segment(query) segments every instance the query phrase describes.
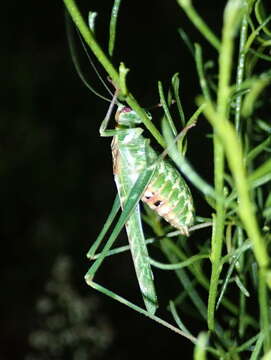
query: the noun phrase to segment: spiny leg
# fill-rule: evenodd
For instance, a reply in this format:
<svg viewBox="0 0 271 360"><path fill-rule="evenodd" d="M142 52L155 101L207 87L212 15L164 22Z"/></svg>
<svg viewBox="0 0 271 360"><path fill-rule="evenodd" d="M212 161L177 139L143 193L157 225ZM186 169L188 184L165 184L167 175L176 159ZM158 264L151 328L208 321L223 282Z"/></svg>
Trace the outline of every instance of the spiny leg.
<svg viewBox="0 0 271 360"><path fill-rule="evenodd" d="M104 259L107 255L111 247L118 236L125 223L126 223L132 212L133 212L141 197L144 189L150 180L154 172L155 167L150 167L139 176L129 195L124 207L123 211L118 221L102 251L99 256L92 265L89 270L85 277L87 283L91 286L96 272L101 265ZM141 282L141 288L145 289L143 296L145 302L148 310L150 313L154 313L157 307L156 300L156 296L151 286L149 281L149 277L145 278L146 273L146 269L149 265L150 267L149 262L142 267L142 260L140 263L142 274L138 280L143 281L143 285ZM146 261L148 260L145 255L144 260Z"/></svg>

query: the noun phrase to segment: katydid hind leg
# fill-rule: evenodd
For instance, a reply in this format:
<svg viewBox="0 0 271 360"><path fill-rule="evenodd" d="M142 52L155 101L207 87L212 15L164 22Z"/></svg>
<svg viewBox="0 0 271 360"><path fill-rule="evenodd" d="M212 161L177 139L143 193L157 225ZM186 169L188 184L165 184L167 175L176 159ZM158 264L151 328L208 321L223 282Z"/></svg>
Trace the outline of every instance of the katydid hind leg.
<svg viewBox="0 0 271 360"><path fill-rule="evenodd" d="M127 207L131 202L136 205L132 212L127 216L126 229L136 274L145 305L148 311L152 314L154 314L157 308L157 299L150 262L149 261L147 246L142 227L139 205L138 203L155 170L155 166L151 167L147 167L139 176L135 184L129 192L129 187L121 175L117 174L116 181L123 209L123 214L125 214ZM118 165L117 167L119 171Z"/></svg>
<svg viewBox="0 0 271 360"><path fill-rule="evenodd" d="M107 254L114 242L117 238L120 232L127 221L132 212L138 203L144 190L144 189L150 180L154 172L154 168L149 168L140 175L135 184L132 188L130 192L119 219L112 232L108 240L99 256L92 265L89 270L85 277L87 283L91 286L92 280L96 272L102 263ZM153 306L154 300L151 300L151 307L153 312ZM149 297L145 294L145 298ZM147 260L146 256L144 260ZM154 296L150 296L151 299Z"/></svg>

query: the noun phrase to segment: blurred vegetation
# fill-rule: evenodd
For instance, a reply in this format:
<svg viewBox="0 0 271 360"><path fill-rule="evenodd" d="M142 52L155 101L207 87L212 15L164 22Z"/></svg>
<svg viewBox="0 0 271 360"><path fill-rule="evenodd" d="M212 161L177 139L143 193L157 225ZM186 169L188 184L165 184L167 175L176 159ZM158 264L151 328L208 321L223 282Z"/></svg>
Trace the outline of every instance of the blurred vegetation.
<svg viewBox="0 0 271 360"><path fill-rule="evenodd" d="M71 258L67 257L61 256L56 261L53 267L51 277L45 285L45 294L37 300L35 310L35 320L36 326L29 335L29 343L33 350L25 358L26 360L69 359L75 360L98 359L102 356L105 350L112 344L113 338L113 331L112 326L101 312L97 297L95 295L82 297L78 292L73 283L72 278L73 268Z"/></svg>

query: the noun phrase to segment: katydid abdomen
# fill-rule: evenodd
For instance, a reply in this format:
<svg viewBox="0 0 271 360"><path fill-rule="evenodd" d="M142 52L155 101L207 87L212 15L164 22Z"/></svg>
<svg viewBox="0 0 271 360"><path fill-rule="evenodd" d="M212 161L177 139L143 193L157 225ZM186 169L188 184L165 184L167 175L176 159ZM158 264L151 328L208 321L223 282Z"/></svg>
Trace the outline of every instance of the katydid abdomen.
<svg viewBox="0 0 271 360"><path fill-rule="evenodd" d="M177 170L167 161L162 160L157 162L157 166L153 176L144 193L142 200L149 205L149 206L174 227L178 229L181 234L188 236L189 234L189 228L194 224L194 209L192 197L189 188Z"/></svg>

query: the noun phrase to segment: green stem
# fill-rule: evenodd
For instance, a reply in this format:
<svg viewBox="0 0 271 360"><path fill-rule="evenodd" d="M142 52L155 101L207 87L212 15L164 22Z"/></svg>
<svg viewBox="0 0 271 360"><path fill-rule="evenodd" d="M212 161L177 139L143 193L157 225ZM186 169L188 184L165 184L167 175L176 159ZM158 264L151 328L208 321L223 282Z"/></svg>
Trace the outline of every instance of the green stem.
<svg viewBox="0 0 271 360"><path fill-rule="evenodd" d="M228 102L230 91L230 81L232 64L233 50L233 40L236 27L239 23L240 13L240 3L233 0L229 0L224 11L224 22L222 34L222 40L219 57L219 77L217 103L217 113L221 116L217 116L216 123L222 122L222 118L227 118L228 108ZM216 201L216 217L212 242L211 258L212 264L212 269L208 302L208 326L210 330L215 330L214 318L218 284L221 268L220 268L223 239L225 212L224 203ZM216 133L214 136L214 176L215 190L218 195L223 196L224 178L224 152L222 144Z"/></svg>
<svg viewBox="0 0 271 360"><path fill-rule="evenodd" d="M202 56L202 49L200 45L196 43L195 46L195 56L196 66L198 74L200 80L200 84L202 91L203 94L207 101L211 102L211 97L210 93L206 79L204 71L204 68Z"/></svg>
<svg viewBox="0 0 271 360"><path fill-rule="evenodd" d="M113 84L120 90L120 80L118 72L116 70L102 49L96 41L93 32L89 29L84 20L74 0L63 0L66 7L70 15L81 34L83 38L97 58L109 75L112 80ZM143 123L160 145L165 149L165 143L163 138L151 121L144 110L140 107L138 103L131 93L128 92L128 95L124 97L126 101L133 110L136 111L142 120Z"/></svg>
<svg viewBox="0 0 271 360"><path fill-rule="evenodd" d="M236 92L240 91L243 83L244 77L245 62L246 58L246 53L244 49L247 38L248 24L247 18L248 14L245 14L242 20L240 33L239 54L237 70L236 81ZM240 291L239 300L239 308L240 306L238 331L241 338L244 336L245 328L245 319L246 299L244 294ZM242 102L243 96L239 94L236 99L235 112L235 128L237 133L241 136L241 114ZM239 275L245 283L245 278L242 273L244 258L243 254L241 254L239 262L240 269L239 270ZM243 241L243 233L241 227L237 225L238 241L238 246L241 246Z"/></svg>
<svg viewBox="0 0 271 360"><path fill-rule="evenodd" d="M247 33L248 25L247 17L245 14L242 21L240 36L239 55L237 71L236 86L236 91L240 91L243 81L244 77L244 73L246 54L244 50L245 45L247 37ZM240 126L242 99L242 95L238 95L236 99L235 118L235 127L237 132L240 133Z"/></svg>
<svg viewBox="0 0 271 360"><path fill-rule="evenodd" d="M117 86L119 86L119 77L118 73L104 53L102 49L96 41L92 32L86 24L76 4L73 0L63 0L66 7L70 15L76 26L80 32L83 38L107 72L110 76L113 82Z"/></svg>
<svg viewBox="0 0 271 360"><path fill-rule="evenodd" d="M216 50L220 50L220 41L204 21L199 15L193 6L191 0L177 0L178 3L182 9L183 9L190 20L194 25L209 42Z"/></svg>
<svg viewBox="0 0 271 360"><path fill-rule="evenodd" d="M210 120L223 144L226 152L228 163L234 179L238 197L239 199L238 208L240 216L250 240L252 243L255 256L260 268L267 268L269 263L269 259L265 243L260 233L254 210L254 207L250 199L250 195L248 177L244 165L244 157L240 141L231 123L225 118L218 121L219 116L210 104L207 104L204 110L207 118Z"/></svg>
<svg viewBox="0 0 271 360"><path fill-rule="evenodd" d="M110 22L109 33L109 40L108 51L111 57L112 57L114 49L115 43L116 31L117 21L119 10L121 3L122 0L115 0L114 3L112 10Z"/></svg>
<svg viewBox="0 0 271 360"><path fill-rule="evenodd" d="M164 320L150 313L146 310L134 304L113 292L95 282L91 282L90 286L104 294L118 301L123 304L153 320L173 331L178 334L186 338L195 344L198 340L194 337L189 335L190 334L185 333L174 326L170 324ZM218 350L213 352L218 353Z"/></svg>
<svg viewBox="0 0 271 360"><path fill-rule="evenodd" d="M270 326L269 305L269 301L267 292L266 279L266 269L260 267L259 272L259 298L260 316L260 320L261 328L263 332L264 336L264 348L265 352L266 352L271 349L271 335Z"/></svg>

